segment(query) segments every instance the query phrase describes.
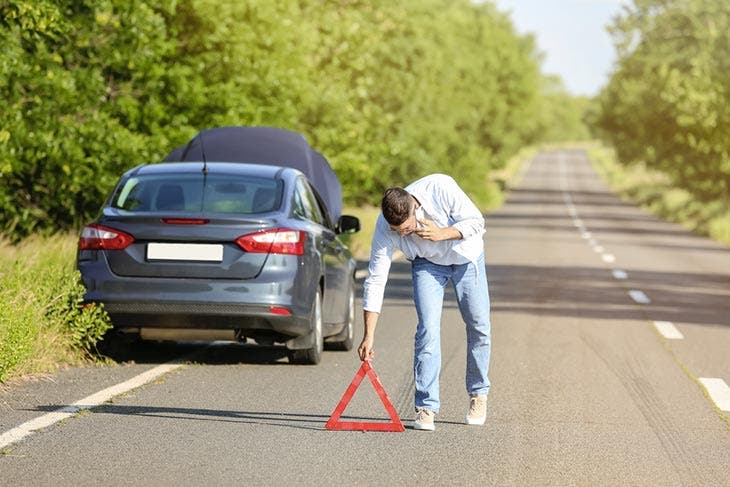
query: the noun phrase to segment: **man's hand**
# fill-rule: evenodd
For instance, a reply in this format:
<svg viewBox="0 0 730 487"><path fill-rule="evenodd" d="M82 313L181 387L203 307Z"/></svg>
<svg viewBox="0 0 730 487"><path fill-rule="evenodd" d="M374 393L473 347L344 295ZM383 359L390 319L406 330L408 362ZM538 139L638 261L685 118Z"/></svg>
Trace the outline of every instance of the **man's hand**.
<svg viewBox="0 0 730 487"><path fill-rule="evenodd" d="M358 348L358 354L361 360L361 361L370 360L374 359L373 342L373 338L365 336Z"/></svg>
<svg viewBox="0 0 730 487"><path fill-rule="evenodd" d="M459 230L453 227L448 227L442 228L438 227L434 221L430 220L425 220L418 219L417 221L422 225L415 230L416 235L426 240L437 241L456 239L461 239L462 235Z"/></svg>

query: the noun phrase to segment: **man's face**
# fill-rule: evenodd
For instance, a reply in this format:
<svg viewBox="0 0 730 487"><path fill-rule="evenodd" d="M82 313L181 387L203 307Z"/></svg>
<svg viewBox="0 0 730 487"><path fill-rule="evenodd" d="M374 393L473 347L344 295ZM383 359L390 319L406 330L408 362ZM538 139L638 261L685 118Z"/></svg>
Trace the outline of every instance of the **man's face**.
<svg viewBox="0 0 730 487"><path fill-rule="evenodd" d="M415 232L418 226L417 220L415 214L412 208L410 216L402 223L399 225L389 225L390 229L397 232L401 237L409 235Z"/></svg>

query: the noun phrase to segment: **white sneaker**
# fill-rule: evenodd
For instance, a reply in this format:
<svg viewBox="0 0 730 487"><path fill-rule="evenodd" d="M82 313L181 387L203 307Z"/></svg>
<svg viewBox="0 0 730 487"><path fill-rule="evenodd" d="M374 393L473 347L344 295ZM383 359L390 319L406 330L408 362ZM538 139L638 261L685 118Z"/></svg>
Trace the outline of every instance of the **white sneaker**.
<svg viewBox="0 0 730 487"><path fill-rule="evenodd" d="M425 408L416 408L416 415L414 425L414 429L419 430L434 431L435 427L434 423L435 413Z"/></svg>
<svg viewBox="0 0 730 487"><path fill-rule="evenodd" d="M469 410L466 416L466 424L471 425L482 425L486 423L487 401L487 395L475 395L470 397L470 403Z"/></svg>

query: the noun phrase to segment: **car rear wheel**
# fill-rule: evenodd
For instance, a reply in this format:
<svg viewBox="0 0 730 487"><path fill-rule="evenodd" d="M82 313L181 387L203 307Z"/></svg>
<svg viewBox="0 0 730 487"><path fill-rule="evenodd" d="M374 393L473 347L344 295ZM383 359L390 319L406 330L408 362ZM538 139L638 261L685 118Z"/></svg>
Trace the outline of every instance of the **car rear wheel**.
<svg viewBox="0 0 730 487"><path fill-rule="evenodd" d="M353 348L354 338L355 316L355 288L354 283L351 283L350 290L348 297L348 301L347 320L344 329L336 336L332 338L336 339L328 343L328 346L335 350L349 351Z"/></svg>
<svg viewBox="0 0 730 487"><path fill-rule="evenodd" d="M290 350L288 355L290 363L301 364L309 364L314 365L320 362L324 346L324 342L322 328L321 297L321 293L319 288L316 293L312 309L312 315L310 319L312 324L313 344L312 348L297 350Z"/></svg>

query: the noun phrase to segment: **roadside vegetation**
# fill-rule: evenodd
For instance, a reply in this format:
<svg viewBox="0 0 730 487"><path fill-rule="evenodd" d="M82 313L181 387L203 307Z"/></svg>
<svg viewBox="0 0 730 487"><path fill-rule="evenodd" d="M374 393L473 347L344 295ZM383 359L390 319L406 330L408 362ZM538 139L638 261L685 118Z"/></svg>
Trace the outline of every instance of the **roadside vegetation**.
<svg viewBox="0 0 730 487"><path fill-rule="evenodd" d="M55 370L61 364L79 364L91 358L96 344L110 325L107 316L100 307L80 307L84 289L74 265L76 235L60 234L52 237L30 237L17 246L0 241L0 383L14 376Z"/></svg>
<svg viewBox="0 0 730 487"><path fill-rule="evenodd" d="M687 227L726 243L730 243L730 85L730 72L727 61L730 57L730 10L726 3L713 0L684 0L680 1L636 0L615 21L611 28L617 49L618 58L615 70L608 84L596 99L596 107L589 117L599 136L613 151L599 150L594 155L608 177L622 192L666 219L684 223Z"/></svg>
<svg viewBox="0 0 730 487"><path fill-rule="evenodd" d="M602 146L597 146L587 151L594 166L614 190L630 201L639 205L663 219L681 224L686 228L698 234L707 236L730 247L730 198L719 198L712 200L697 198L692 192L677 186L669 176L662 172L648 168L645 164L638 163L628 166L617 163L615 150Z"/></svg>
<svg viewBox="0 0 730 487"><path fill-rule="evenodd" d="M37 232L48 234L80 227L94 215L119 175L136 164L158 161L203 128L225 125L267 125L295 130L305 135L313 147L326 155L342 180L346 205L376 204L383 188L435 172L449 172L484 206L497 197L488 177L522 147L546 138L581 137L587 133L575 104L558 79L540 73L540 55L531 36L518 35L508 16L489 3L454 0L353 1L271 0L137 0L7 0L0 3L0 179L0 232L13 242Z"/></svg>

